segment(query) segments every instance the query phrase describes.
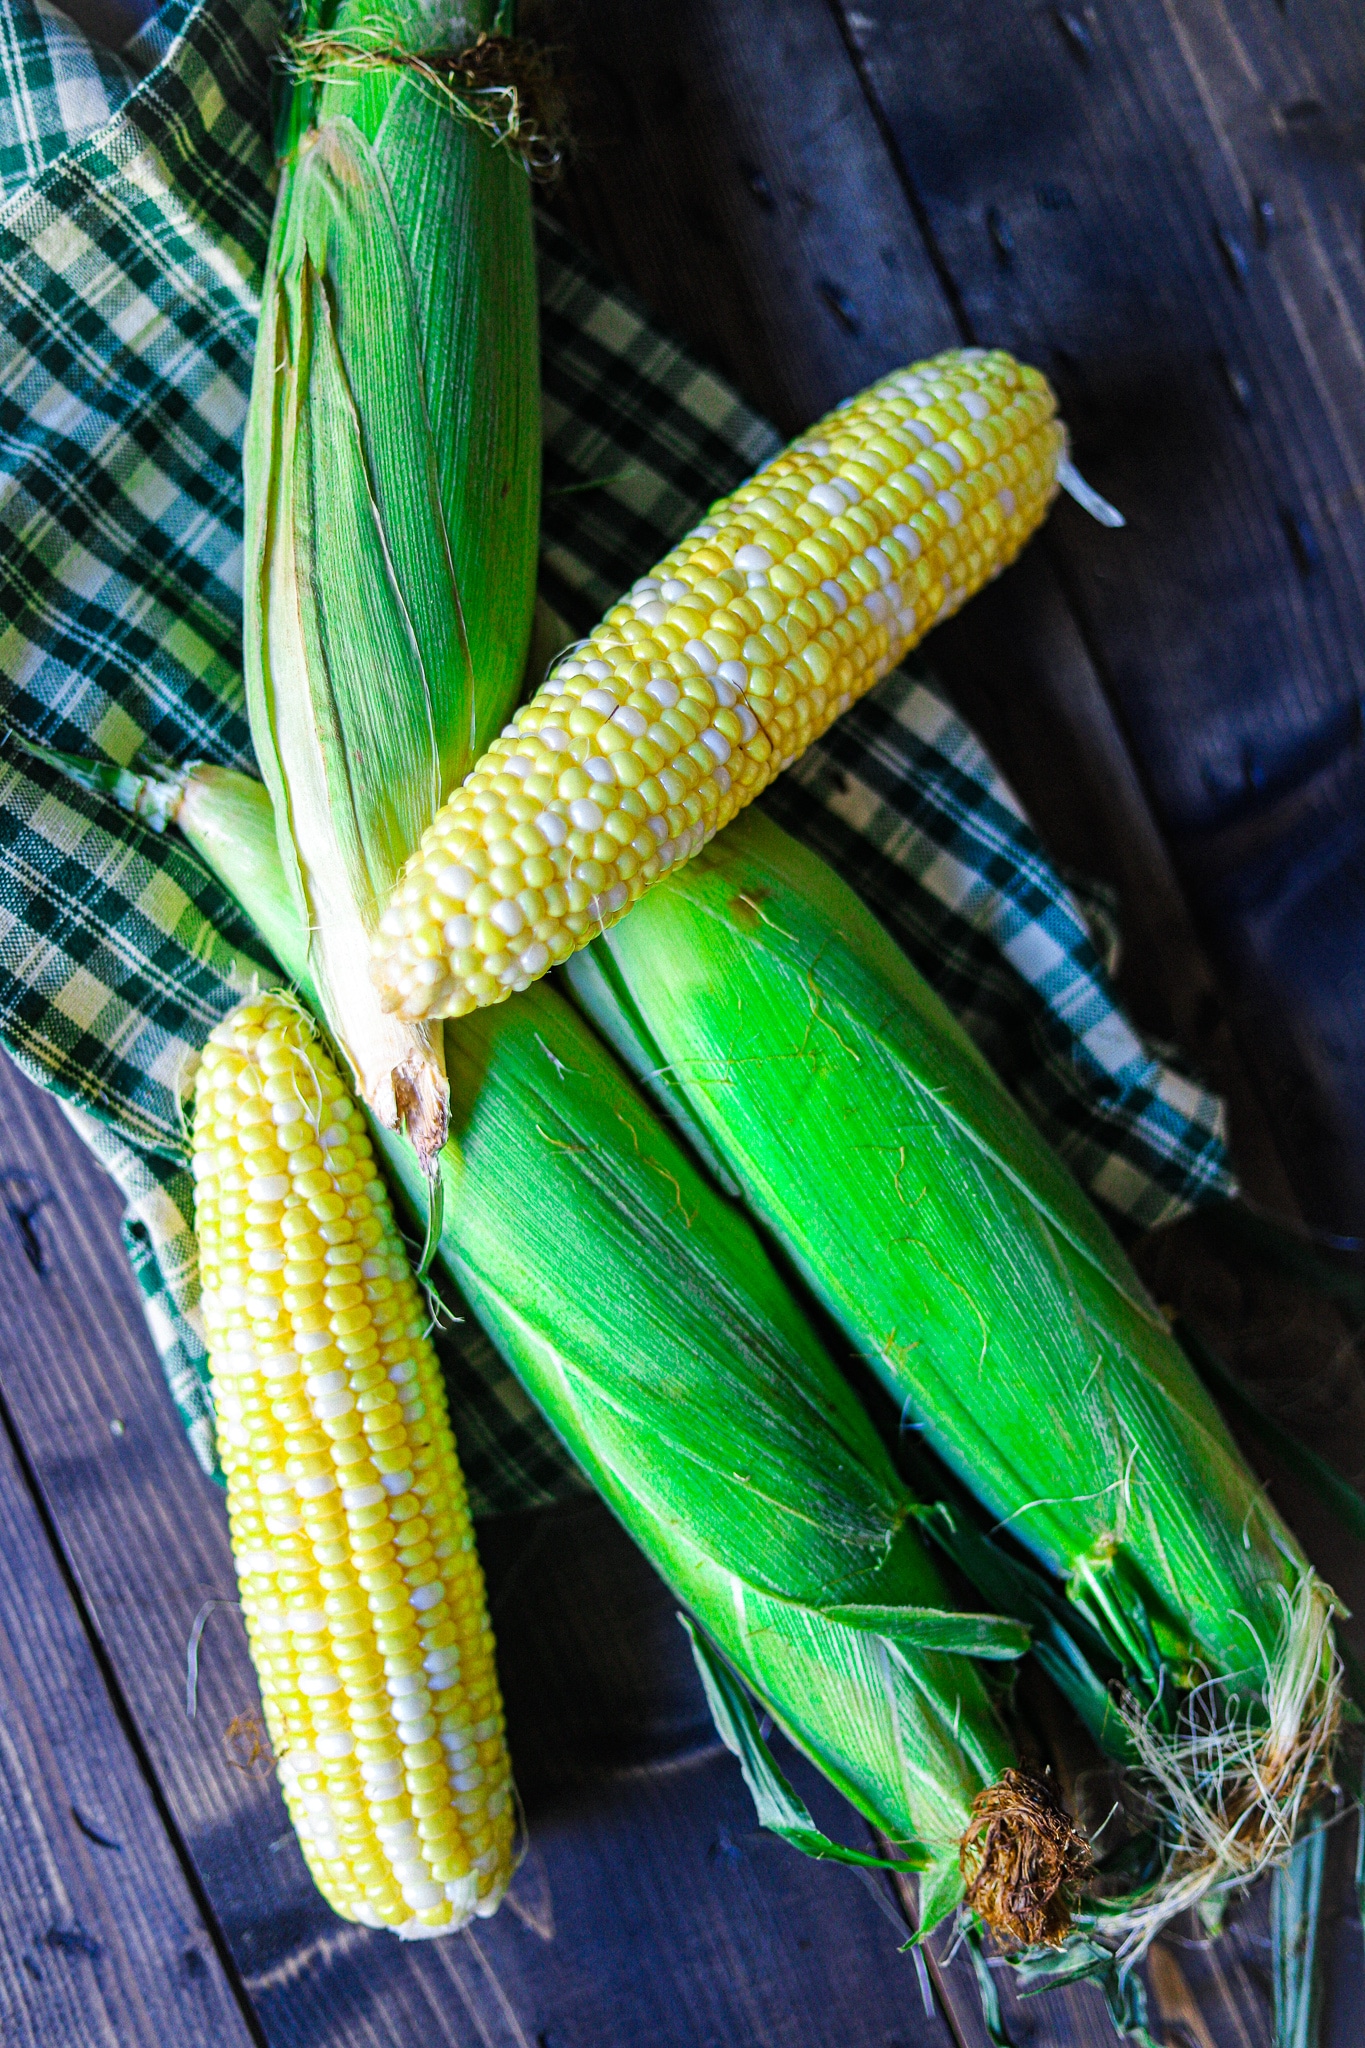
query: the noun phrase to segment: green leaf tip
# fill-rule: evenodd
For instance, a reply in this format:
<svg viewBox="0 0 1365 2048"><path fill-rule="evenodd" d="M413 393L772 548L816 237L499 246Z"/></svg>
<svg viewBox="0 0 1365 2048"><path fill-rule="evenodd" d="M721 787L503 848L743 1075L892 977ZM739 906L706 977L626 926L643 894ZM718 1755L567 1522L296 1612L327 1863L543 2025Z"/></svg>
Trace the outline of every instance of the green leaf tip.
<svg viewBox="0 0 1365 2048"><path fill-rule="evenodd" d="M687 1633L713 1720L724 1745L737 1757L761 1826L814 1859L834 1861L857 1867L917 1873L930 1868L933 1858L923 1844L903 1845L903 1854L896 1860L852 1849L833 1841L817 1827L807 1808L781 1773L764 1740L751 1699L738 1678L707 1637L687 1615L678 1616Z"/></svg>

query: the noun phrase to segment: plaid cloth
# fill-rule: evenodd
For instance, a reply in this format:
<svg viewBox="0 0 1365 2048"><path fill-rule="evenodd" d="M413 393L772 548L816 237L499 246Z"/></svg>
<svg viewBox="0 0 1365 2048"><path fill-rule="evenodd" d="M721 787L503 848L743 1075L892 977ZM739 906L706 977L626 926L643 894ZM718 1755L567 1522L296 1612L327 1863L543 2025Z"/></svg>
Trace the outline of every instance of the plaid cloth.
<svg viewBox="0 0 1365 2048"><path fill-rule="evenodd" d="M23 738L122 764L201 759L252 766L240 671L241 445L271 197L267 66L281 18L270 0L174 0L118 55L93 49L45 0L6 0L0 30L0 661L4 720ZM1221 1103L1145 1049L1114 1002L1101 920L1087 919L979 746L922 674L896 674L853 711L766 799L777 818L837 862L942 992L1088 1187L1129 1219L1150 1226L1231 1191ZM214 1463L182 1111L198 1051L213 1023L269 961L230 900L173 834L162 839L13 748L0 759L0 1039L25 1071L52 1090L125 1193L127 1245L172 1393L204 1465ZM776 451L778 437L728 386L670 341L548 220L539 223L545 402L544 590L560 612L583 629L713 501ZM471 1494L480 1513L546 1502L578 1484L554 1438L473 1324L441 1335Z"/></svg>

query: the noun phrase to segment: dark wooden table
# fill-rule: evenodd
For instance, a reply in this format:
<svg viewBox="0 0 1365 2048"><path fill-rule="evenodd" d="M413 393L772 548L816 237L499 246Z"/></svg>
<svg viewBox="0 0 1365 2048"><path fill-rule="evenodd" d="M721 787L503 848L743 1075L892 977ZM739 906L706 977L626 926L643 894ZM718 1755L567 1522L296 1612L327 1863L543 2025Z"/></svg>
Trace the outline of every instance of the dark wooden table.
<svg viewBox="0 0 1365 2048"><path fill-rule="evenodd" d="M1131 1007L1230 1095L1239 1169L1258 1203L1344 1237L1365 1235L1365 819L1359 701L1365 665L1365 43L1346 0L1114 0L1096 7L999 0L670 0L665 8L581 0L540 12L575 87L581 150L551 205L673 328L790 428L888 366L964 338L998 341L1046 367L1059 386L1082 468L1129 516L1116 537L1065 504L1021 564L933 641L934 662L1061 858L1120 890ZM589 1503L482 1528L531 1852L507 1910L469 1935L411 1948L335 1921L312 1892L272 1781L242 1768L223 1736L254 1695L238 1617L215 1608L203 1639L197 1718L184 1713L185 1642L197 1610L233 1590L221 1496L194 1467L162 1388L118 1241L117 1199L51 1104L4 1066L0 1104L0 2041L44 2048L225 2044L648 2048L983 2048L975 1993L960 1957L917 1973L889 1889L803 1860L757 1831L736 1769L712 1735L670 1600L605 1514ZM1365 1383L1333 1308L1195 1223L1139 1249L1155 1284L1220 1343L1261 1398L1353 1479L1365 1472ZM1155 2038L1186 2048L1266 2048L1268 1945L1263 1897L1212 1948L1178 1928L1148 1969ZM1348 1885L1352 1821L1333 1837L1329 2048L1365 2039L1365 1974ZM1365 1559L1274 1461L1260 1466L1320 1566L1365 1614ZM1113 2040L1094 1994L1058 1991L1008 2014L1019 2047ZM793 1760L821 1824L856 1840L856 1818Z"/></svg>

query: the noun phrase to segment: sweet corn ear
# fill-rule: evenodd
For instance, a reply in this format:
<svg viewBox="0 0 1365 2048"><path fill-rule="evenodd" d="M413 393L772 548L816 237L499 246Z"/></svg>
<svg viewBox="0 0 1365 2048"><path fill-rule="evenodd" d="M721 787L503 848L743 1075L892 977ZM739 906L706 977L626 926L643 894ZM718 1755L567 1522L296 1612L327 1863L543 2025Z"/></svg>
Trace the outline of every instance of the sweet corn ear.
<svg viewBox="0 0 1365 2048"><path fill-rule="evenodd" d="M511 1876L514 1813L484 1589L438 1366L425 1332L425 1315L360 1116L312 1024L289 997L271 993L238 1007L209 1037L197 1083L194 1132L196 1219L213 1390L242 1608L286 1803L314 1879L343 1917L416 1935L446 1931L494 1910Z"/></svg>
<svg viewBox="0 0 1365 2048"><path fill-rule="evenodd" d="M386 1007L409 1019L456 1017L522 988L615 921L653 881L686 861L921 638L1015 556L1049 507L1066 441L1046 379L1000 352L957 350L888 377L831 414L713 511L552 673L443 807L405 868L375 938L372 971Z"/></svg>

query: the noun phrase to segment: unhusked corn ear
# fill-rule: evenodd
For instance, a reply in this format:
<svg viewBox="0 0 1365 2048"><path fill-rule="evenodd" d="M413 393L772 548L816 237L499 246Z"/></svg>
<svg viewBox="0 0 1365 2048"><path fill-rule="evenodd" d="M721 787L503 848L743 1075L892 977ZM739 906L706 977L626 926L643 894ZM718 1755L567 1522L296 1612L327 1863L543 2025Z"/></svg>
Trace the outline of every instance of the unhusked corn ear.
<svg viewBox="0 0 1365 2048"><path fill-rule="evenodd" d="M1062 1579L1090 1640L1103 1642L1122 1686L1090 1693L1091 1727L1146 1778L1161 1868L1131 1900L1105 1899L1099 1940L1122 1940L1126 1967L1173 1913L1279 1863L1330 1775L1341 1706L1341 1670L1331 1635L1337 1600L1307 1563L1109 1229L956 1021L845 882L757 810L567 969L570 985L603 1034L665 1102L679 1101L741 1193L927 1446L974 1492L991 1521Z"/></svg>
<svg viewBox="0 0 1365 2048"><path fill-rule="evenodd" d="M610 924L654 881L686 860L923 636L1013 558L1047 512L1066 440L1045 378L999 351L957 350L888 377L833 412L713 511L559 666L446 803L405 868L375 938L372 970L385 1006L411 1019L459 1016L522 988Z"/></svg>
<svg viewBox="0 0 1365 2048"><path fill-rule="evenodd" d="M361 1119L312 1023L290 998L273 993L240 1006L211 1033L197 1080L194 1132L196 1219L213 1392L241 1601L281 1787L316 1884L343 1917L414 1934L443 1932L494 1910L511 1876L514 1810L484 1589L438 1366L424 1330L424 1312Z"/></svg>
<svg viewBox="0 0 1365 2048"><path fill-rule="evenodd" d="M254 751L272 798L285 873L308 938L309 971L334 1041L380 1122L407 1131L428 1167L445 1138L446 1094L439 1036L383 1012L366 970L372 933L402 866L448 788L466 773L518 701L535 596L541 445L534 241L526 165L432 82L496 27L498 0L308 0L298 11L305 41L333 51L313 68L284 53L292 71L244 447L244 680Z"/></svg>

